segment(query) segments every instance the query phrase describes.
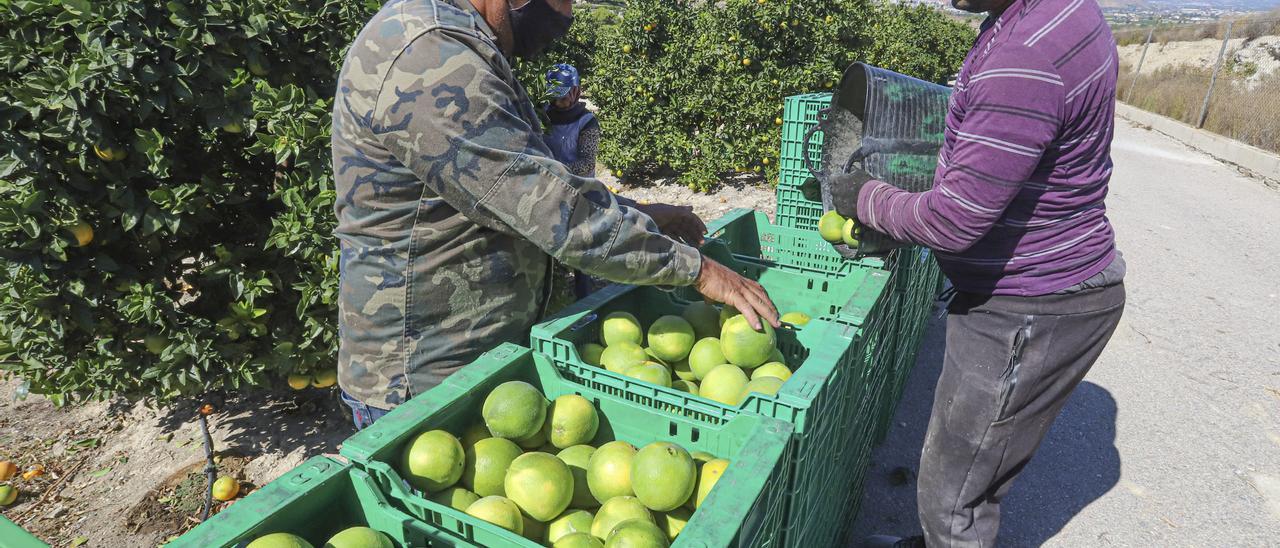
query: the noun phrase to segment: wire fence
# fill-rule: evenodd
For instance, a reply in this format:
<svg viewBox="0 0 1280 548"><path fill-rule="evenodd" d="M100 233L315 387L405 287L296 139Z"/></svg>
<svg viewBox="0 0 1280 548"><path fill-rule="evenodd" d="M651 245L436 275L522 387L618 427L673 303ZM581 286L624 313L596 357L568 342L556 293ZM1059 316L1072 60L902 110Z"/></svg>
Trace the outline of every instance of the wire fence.
<svg viewBox="0 0 1280 548"><path fill-rule="evenodd" d="M1280 152L1280 15L1263 16L1191 25L1157 25L1149 28L1116 30L1121 62L1118 92L1120 101L1271 151Z"/></svg>

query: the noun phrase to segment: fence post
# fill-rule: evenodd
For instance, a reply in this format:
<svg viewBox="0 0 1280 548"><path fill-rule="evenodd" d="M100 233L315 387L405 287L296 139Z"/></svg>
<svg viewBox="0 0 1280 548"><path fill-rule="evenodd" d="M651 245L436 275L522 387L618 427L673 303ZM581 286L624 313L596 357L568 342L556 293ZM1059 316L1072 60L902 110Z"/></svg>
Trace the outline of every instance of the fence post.
<svg viewBox="0 0 1280 548"><path fill-rule="evenodd" d="M1151 28L1147 38L1138 64L1133 74L1133 79L1125 97L1124 102L1131 104L1132 95L1134 91L1142 69L1151 43L1153 38L1154 32L1159 25L1159 20L1156 25Z"/></svg>
<svg viewBox="0 0 1280 548"><path fill-rule="evenodd" d="M1203 128L1207 119L1210 103L1223 62L1231 35L1234 21L1228 21L1224 40L1216 63L1214 69L1209 88L1206 94L1198 121L1197 128Z"/></svg>

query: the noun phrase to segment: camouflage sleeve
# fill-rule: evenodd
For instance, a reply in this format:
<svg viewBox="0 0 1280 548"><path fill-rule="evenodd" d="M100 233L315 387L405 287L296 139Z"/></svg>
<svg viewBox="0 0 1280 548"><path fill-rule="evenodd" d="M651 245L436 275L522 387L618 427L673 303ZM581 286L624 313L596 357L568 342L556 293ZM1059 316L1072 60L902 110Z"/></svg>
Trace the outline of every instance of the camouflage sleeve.
<svg viewBox="0 0 1280 548"><path fill-rule="evenodd" d="M384 147L423 181L428 188L468 218L484 226L527 239L560 262L594 276L616 282L646 285L693 285L701 269L701 255L696 249L665 237L649 217L632 208L620 205L600 181L573 176L564 165L554 159L540 136L521 112L533 113L526 97L495 69L506 64L492 49L473 37L438 28L417 38L390 65L370 121Z"/></svg>

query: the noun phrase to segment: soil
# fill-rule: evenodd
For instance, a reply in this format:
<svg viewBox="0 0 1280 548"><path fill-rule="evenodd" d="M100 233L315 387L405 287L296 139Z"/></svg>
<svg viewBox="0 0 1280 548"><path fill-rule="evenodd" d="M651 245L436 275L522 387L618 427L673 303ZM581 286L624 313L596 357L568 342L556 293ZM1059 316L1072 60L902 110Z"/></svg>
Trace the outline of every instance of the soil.
<svg viewBox="0 0 1280 548"><path fill-rule="evenodd" d="M2 514L54 547L156 547L197 524L206 487L203 472L205 457L196 413L202 402L185 401L160 409L123 401L99 402L59 408L41 396L17 397L17 380L0 380L0 460L13 460L23 471L40 464L47 473L29 480L14 479L21 493L14 505L4 508ZM242 495L277 478L313 455L335 454L343 440L355 433L349 413L334 389L295 391L252 390L230 395L214 403L216 412L208 418L219 474L237 477L245 486ZM661 181L645 187L623 186L606 173L603 179L624 195L637 200L689 205L708 222L735 208L752 208L772 214L776 204L772 188L760 182L730 181L713 193L697 193L675 183Z"/></svg>

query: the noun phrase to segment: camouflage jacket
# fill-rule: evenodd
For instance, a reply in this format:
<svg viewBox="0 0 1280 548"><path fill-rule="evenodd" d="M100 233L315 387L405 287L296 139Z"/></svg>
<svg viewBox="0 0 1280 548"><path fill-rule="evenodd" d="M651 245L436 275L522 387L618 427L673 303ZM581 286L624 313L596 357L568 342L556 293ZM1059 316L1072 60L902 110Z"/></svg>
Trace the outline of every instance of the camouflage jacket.
<svg viewBox="0 0 1280 548"><path fill-rule="evenodd" d="M623 283L680 286L694 283L702 262L697 250L664 237L648 216L617 201L600 181L576 177L553 158L544 143L536 110L497 45L496 36L467 0L392 0L367 24L349 50L340 75L333 113L332 142L340 249L339 366L341 388L374 408L390 408L424 391L501 342L527 343L528 330L542 316L550 291L549 273L553 259L597 277Z"/></svg>

